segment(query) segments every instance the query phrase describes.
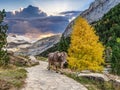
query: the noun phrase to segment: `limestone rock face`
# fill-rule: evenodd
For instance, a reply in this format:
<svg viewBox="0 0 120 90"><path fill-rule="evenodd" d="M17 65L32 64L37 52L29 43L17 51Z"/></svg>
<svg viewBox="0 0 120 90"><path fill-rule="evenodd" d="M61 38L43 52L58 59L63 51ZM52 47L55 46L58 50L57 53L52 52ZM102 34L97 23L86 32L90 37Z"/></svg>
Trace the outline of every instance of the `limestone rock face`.
<svg viewBox="0 0 120 90"><path fill-rule="evenodd" d="M95 0L95 2L91 3L90 7L88 7L90 8L86 10L80 14L80 15L88 20L89 23L90 21L90 23L98 20L101 19L102 16L106 13L112 8L118 4L120 3L120 0Z"/></svg>
<svg viewBox="0 0 120 90"><path fill-rule="evenodd" d="M91 3L90 7L86 10L82 12L79 16L83 16L82 17L87 19L89 23L91 23L95 21L97 21L102 18L104 14L106 14L109 10L115 6L120 3L120 0L96 0L92 3ZM63 34L64 37L68 37L71 33L72 31L72 27L74 23L74 19L67 27L64 33Z"/></svg>

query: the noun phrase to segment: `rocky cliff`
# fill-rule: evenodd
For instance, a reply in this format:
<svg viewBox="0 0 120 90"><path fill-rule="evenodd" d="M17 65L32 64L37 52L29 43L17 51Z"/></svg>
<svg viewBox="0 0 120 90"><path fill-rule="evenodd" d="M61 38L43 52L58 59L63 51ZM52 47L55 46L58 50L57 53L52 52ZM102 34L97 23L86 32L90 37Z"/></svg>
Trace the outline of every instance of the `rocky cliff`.
<svg viewBox="0 0 120 90"><path fill-rule="evenodd" d="M80 16L82 16L82 17L87 19L89 23L90 23L100 20L98 19L102 19L100 18L105 14L112 8L118 4L120 3L120 0L96 0L92 3L91 3L90 7L86 10L81 13ZM64 37L67 37L71 34L72 28L74 21L74 19L67 27L64 33L63 34Z"/></svg>

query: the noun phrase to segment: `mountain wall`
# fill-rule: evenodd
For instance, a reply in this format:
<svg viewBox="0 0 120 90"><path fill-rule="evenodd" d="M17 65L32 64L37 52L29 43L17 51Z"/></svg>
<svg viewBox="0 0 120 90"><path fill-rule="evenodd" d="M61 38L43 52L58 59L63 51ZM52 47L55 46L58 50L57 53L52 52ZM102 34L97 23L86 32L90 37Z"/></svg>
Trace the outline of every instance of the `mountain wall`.
<svg viewBox="0 0 120 90"><path fill-rule="evenodd" d="M79 16L83 16L82 17L87 19L89 23L91 23L97 21L102 18L104 14L106 14L109 10L115 6L120 3L120 0L96 0L92 3L91 3L90 7L86 10L82 12ZM63 34L64 37L68 37L71 33L72 31L72 27L74 23L74 19L67 27Z"/></svg>

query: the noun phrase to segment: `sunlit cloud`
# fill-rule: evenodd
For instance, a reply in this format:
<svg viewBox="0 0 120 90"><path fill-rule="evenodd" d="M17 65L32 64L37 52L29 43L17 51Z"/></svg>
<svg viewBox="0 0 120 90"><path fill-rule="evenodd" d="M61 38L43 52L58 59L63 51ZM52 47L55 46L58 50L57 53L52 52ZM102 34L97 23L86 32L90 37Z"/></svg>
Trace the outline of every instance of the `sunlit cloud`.
<svg viewBox="0 0 120 90"><path fill-rule="evenodd" d="M79 11L81 10L82 11L88 8L90 3L94 1L95 0L32 0L30 1L34 4L32 5L38 6L41 10L45 11L48 15L53 15L58 13L61 12L74 10Z"/></svg>
<svg viewBox="0 0 120 90"><path fill-rule="evenodd" d="M67 3L62 3L62 7L60 3L53 2L49 2L49 4L44 2L42 5L41 2L38 0L34 0L33 3L33 5L40 7L38 8L40 9L47 13L49 15L55 15L60 12L64 11L68 11L67 10L69 7Z"/></svg>
<svg viewBox="0 0 120 90"><path fill-rule="evenodd" d="M42 33L38 32L40 33L27 33L24 35L22 35L30 39L31 42L34 42L43 38L44 38L56 35L56 34L49 32ZM59 35L61 35L60 33ZM57 35L58 35L58 34L57 33Z"/></svg>

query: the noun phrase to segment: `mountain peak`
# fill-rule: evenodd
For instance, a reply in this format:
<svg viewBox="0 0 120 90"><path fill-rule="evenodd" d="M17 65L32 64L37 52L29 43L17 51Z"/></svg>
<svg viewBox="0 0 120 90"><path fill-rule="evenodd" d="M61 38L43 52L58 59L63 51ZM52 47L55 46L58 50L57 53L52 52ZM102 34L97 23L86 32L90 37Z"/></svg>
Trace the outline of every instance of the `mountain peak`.
<svg viewBox="0 0 120 90"><path fill-rule="evenodd" d="M36 6L30 5L27 6L30 7L34 7Z"/></svg>
<svg viewBox="0 0 120 90"><path fill-rule="evenodd" d="M7 18L32 18L37 17L42 18L40 17L45 17L48 15L46 13L41 10L37 7L30 5L28 7L24 8L18 12L19 11L15 11L15 14L13 14L10 12L5 13L7 14Z"/></svg>
<svg viewBox="0 0 120 90"><path fill-rule="evenodd" d="M97 21L102 18L104 14L108 12L109 10L115 6L120 3L120 0L96 0L92 3L91 3L90 7L79 15L87 19L89 23L91 23L95 21Z"/></svg>
<svg viewBox="0 0 120 90"><path fill-rule="evenodd" d="M40 10L39 9L39 8L35 6L31 5L30 4L27 8L23 8L26 9L39 11L42 11Z"/></svg>

